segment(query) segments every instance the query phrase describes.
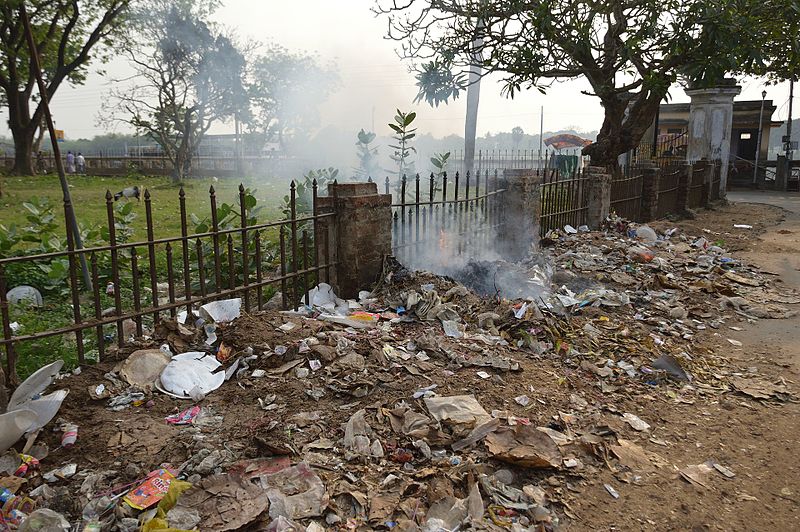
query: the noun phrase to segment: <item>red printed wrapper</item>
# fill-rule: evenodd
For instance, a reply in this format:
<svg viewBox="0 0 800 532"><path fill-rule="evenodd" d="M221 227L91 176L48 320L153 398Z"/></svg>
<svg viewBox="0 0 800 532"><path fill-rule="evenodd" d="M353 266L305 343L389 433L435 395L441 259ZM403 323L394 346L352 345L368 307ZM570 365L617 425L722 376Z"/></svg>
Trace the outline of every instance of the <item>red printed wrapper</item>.
<svg viewBox="0 0 800 532"><path fill-rule="evenodd" d="M159 469L152 472L144 482L136 488L131 491L122 499L133 508L139 510L144 510L158 503L166 494L169 488L171 481L176 477L169 469Z"/></svg>

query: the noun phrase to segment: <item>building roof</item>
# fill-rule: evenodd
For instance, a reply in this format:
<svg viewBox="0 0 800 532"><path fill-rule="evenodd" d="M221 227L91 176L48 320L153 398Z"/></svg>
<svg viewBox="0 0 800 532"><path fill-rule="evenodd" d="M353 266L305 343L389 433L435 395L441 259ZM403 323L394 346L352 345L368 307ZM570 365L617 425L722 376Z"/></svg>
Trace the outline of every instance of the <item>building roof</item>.
<svg viewBox="0 0 800 532"><path fill-rule="evenodd" d="M757 128L759 124L762 100L742 100L733 102L733 128ZM673 103L671 104L661 104L659 110L660 115L658 121L659 126L687 126L690 109L690 103ZM763 125L774 127L782 125L783 121L772 121L772 115L777 109L772 100L764 100L764 110Z"/></svg>

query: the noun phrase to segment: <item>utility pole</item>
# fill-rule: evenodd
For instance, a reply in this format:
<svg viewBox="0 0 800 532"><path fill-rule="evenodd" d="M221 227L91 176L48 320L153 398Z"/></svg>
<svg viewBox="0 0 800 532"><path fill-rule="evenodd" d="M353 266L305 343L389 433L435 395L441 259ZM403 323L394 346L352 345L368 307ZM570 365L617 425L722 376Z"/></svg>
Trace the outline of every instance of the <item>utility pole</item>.
<svg viewBox="0 0 800 532"><path fill-rule="evenodd" d="M790 78L788 113L785 144L786 160L786 181L791 177L793 153L792 136L792 126L793 104L794 78Z"/></svg>
<svg viewBox="0 0 800 532"><path fill-rule="evenodd" d="M234 112L235 134L234 153L235 161L235 169L238 177L241 177L243 173L242 170L242 165L241 158L242 152L241 148L240 129L239 115L238 110Z"/></svg>
<svg viewBox="0 0 800 532"><path fill-rule="evenodd" d="M72 231L76 250L84 249L83 243L77 222L65 173L55 132L55 128L49 105L47 89L43 80L36 43L32 33L30 23L24 2L21 2L19 9L30 53L31 65L35 75L44 112L45 119L51 139L55 164L59 177L64 201L69 203L70 207L66 215L68 227ZM84 284L87 289L92 289L92 283L86 259L85 253L79 253L79 257L84 280Z"/></svg>
<svg viewBox="0 0 800 532"><path fill-rule="evenodd" d="M761 92L762 100L760 109L758 133L757 138L753 176L753 184L757 184L759 188L763 188L761 183L758 178L758 169L760 156L763 124L763 112L767 93L765 90Z"/></svg>

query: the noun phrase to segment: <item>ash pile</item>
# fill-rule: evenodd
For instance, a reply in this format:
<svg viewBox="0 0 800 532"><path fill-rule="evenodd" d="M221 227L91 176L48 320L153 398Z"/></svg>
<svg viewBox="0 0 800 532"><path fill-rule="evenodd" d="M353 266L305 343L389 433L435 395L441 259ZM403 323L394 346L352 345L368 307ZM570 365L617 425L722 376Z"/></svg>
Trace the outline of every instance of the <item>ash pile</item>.
<svg viewBox="0 0 800 532"><path fill-rule="evenodd" d="M667 480L709 486L735 478L735 464L670 462L659 450L687 443L666 440L652 401L694 410L729 393L742 400L780 405L794 396L786 382L739 368L725 353L742 345L724 334L761 319L781 319L792 315L800 297L776 286L775 278L732 257L711 238L633 226L612 218L602 232L548 234L542 258L526 264L473 262L449 276L411 271L389 259L377 284L354 300L342 300L328 284L318 284L297 310L243 313L240 300L216 301L196 315L167 320L113 360L66 373L58 362L31 378L3 418L6 428L0 476L3 519L9 528L24 530L326 530L551 530L590 524L573 509L583 497L619 498L643 483L663 482L658 471L677 469L681 475Z"/></svg>

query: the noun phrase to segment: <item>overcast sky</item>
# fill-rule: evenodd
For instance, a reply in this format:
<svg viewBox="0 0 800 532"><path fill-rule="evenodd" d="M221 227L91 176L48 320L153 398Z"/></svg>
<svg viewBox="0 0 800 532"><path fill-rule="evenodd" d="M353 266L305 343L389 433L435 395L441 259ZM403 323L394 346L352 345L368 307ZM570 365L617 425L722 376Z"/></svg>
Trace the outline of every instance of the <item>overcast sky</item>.
<svg viewBox="0 0 800 532"><path fill-rule="evenodd" d="M321 108L322 126L335 125L348 130L370 129L374 126L379 134L388 134L386 123L390 121L396 108L417 110L419 131L438 135L463 134L464 100L434 109L425 104L412 104L416 92L413 75L408 72L408 64L399 60L395 52L396 43L384 39L387 24L385 17L376 18L370 9L375 0L226 0L214 17L217 21L237 31L242 36L262 41L273 41L289 48L318 53L321 58L336 61L342 81L340 87ZM584 80L578 80L557 84L544 95L535 90L519 95L513 100L502 98L497 80L487 79L482 86L478 130L480 136L487 132L508 131L519 125L527 132L537 132L539 128L540 107L544 105L544 128L551 131L572 126L585 131L600 129L603 113L595 98L581 94L588 86ZM107 131L98 121L101 100L108 89L108 79L93 73L83 87L61 87L54 100L53 110L58 129L64 129L68 138L86 138ZM767 87L768 97L775 100L778 110L773 118L780 120L787 116L788 87L784 85ZM763 86L759 80L744 80L742 99L759 99ZM125 62L118 59L105 67L111 76L123 76L127 71ZM676 87L671 92L673 102L688 101L682 90ZM219 124L212 132L230 132L233 126ZM0 134L8 134L4 111Z"/></svg>

